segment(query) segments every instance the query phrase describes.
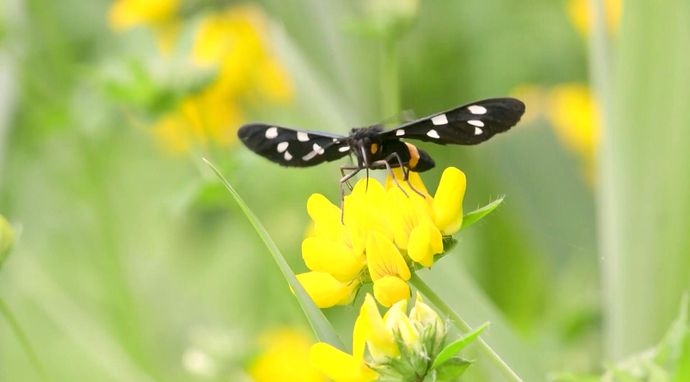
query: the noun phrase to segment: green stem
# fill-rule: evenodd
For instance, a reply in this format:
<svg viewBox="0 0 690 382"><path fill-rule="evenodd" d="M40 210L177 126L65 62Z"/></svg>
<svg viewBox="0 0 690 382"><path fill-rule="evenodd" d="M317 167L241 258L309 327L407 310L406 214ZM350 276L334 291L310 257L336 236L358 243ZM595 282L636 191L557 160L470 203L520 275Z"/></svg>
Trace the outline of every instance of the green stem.
<svg viewBox="0 0 690 382"><path fill-rule="evenodd" d="M381 108L382 118L387 118L398 115L400 106L399 103L400 90L399 85L399 79L397 45L396 39L392 37L386 37L382 42L382 51L380 72L381 84Z"/></svg>
<svg viewBox="0 0 690 382"><path fill-rule="evenodd" d="M2 315L8 323L10 328L15 335L25 352L30 362L33 366L42 381L47 381L46 375L44 369L31 344L28 337L22 329L18 321L14 316L4 300L0 298L0 315Z"/></svg>
<svg viewBox="0 0 690 382"><path fill-rule="evenodd" d="M472 330L471 326L459 316L417 275L413 274L410 281L415 288L420 292L439 310L464 334L470 333ZM510 381L521 382L523 381L509 365L482 339L478 338L476 342L482 352L501 373Z"/></svg>

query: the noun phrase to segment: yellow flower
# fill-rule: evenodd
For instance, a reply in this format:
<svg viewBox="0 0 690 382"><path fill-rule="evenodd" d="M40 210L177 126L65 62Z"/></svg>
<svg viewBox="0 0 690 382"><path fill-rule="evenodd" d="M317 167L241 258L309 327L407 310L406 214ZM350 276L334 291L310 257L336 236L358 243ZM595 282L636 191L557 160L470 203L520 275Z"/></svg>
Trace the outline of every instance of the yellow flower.
<svg viewBox="0 0 690 382"><path fill-rule="evenodd" d="M139 25L146 25L151 27L157 35L161 50L166 53L171 50L177 37L179 26L176 17L180 5L178 0L117 0L112 4L108 14L110 26L117 31L123 31Z"/></svg>
<svg viewBox="0 0 690 382"><path fill-rule="evenodd" d="M273 382L277 381L292 382L326 382L325 378L313 367L309 356L312 343L309 337L302 332L294 329L281 329L270 332L263 336L262 341L265 348L258 357L251 365L248 371L254 382Z"/></svg>
<svg viewBox="0 0 690 382"><path fill-rule="evenodd" d="M410 373L414 374L415 380L421 376L416 373L428 370L430 365L419 365L420 360L432 361L439 350L446 333L438 315L419 298L410 314L406 314L407 300L397 302L381 317L374 298L368 293L361 307L353 329L353 354L349 355L325 343L319 343L312 346L311 353L312 365L335 381L368 381L375 380L377 376L376 370L386 370L386 375L391 378L401 377L393 380L412 380ZM421 366L415 370L410 370L409 366L404 366L398 371L390 360L400 360L399 365L412 365ZM437 336L426 339L422 337L421 333L429 333L433 328Z"/></svg>
<svg viewBox="0 0 690 382"><path fill-rule="evenodd" d="M578 31L584 36L588 35L590 28L590 20L593 11L590 6L590 0L569 0L567 7L568 14L572 22ZM620 23L620 18L623 4L623 0L604 0L604 13L606 26L608 27L609 33L616 33Z"/></svg>
<svg viewBox="0 0 690 382"><path fill-rule="evenodd" d="M316 303L320 307L329 307L352 299L343 297L343 291L348 290L354 293L357 286L369 280L373 282L374 297L387 308L411 295L407 282L411 276L410 267L416 264L426 267L433 266L434 256L443 253L443 236L453 234L461 228L463 212L462 203L466 187L465 175L459 170L451 167L444 171L437 190L432 198L417 173L410 173L410 179L415 191L401 179L397 179L404 192L389 177L384 186L374 179L363 179L358 182L351 193L344 200L343 222L341 222L341 210L322 195L314 194L308 199L307 210L312 222L308 237L303 242L302 255L308 268L313 272L323 273L318 277L311 276L310 282L303 285L309 294L318 297ZM401 178L401 171L396 171L394 176ZM421 197L415 190L426 195Z"/></svg>

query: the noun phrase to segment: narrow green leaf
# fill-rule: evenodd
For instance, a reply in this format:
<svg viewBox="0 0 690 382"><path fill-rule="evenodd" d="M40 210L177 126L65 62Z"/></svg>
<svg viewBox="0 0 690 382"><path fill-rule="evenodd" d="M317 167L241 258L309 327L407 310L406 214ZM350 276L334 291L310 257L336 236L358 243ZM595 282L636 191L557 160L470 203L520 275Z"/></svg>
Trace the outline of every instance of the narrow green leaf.
<svg viewBox="0 0 690 382"><path fill-rule="evenodd" d="M40 361L26 334L23 330L19 322L12 313L9 307L5 304L4 300L0 299L0 316L3 316L7 322L11 330L15 335L20 344L41 380L46 381L46 374Z"/></svg>
<svg viewBox="0 0 690 382"><path fill-rule="evenodd" d="M442 365L447 361L456 355L468 345L477 339L480 334L489 326L488 321L478 328L457 340L447 345L438 355L434 361L432 365L432 369L436 369Z"/></svg>
<svg viewBox="0 0 690 382"><path fill-rule="evenodd" d="M504 199L503 197L502 197L480 208L470 212L464 215L461 229L465 229L482 219L486 216L491 213L500 205L501 205Z"/></svg>
<svg viewBox="0 0 690 382"><path fill-rule="evenodd" d="M436 371L436 381L441 382L449 382L456 381L467 369L473 362L460 358L456 357L457 358L451 358L440 367Z"/></svg>
<svg viewBox="0 0 690 382"><path fill-rule="evenodd" d="M203 158L204 161L218 177L230 193L269 251L289 285L295 293L300 306L308 320L311 327L319 341L328 343L340 349L344 348L334 329L318 307L317 307L299 282L277 246L259 220L244 202L239 195L217 168L207 159Z"/></svg>

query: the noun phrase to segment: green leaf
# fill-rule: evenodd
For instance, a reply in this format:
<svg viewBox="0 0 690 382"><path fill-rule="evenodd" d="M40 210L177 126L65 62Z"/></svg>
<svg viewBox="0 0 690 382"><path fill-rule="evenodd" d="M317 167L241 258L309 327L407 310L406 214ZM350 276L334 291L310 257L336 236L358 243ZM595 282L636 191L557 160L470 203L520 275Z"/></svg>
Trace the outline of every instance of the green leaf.
<svg viewBox="0 0 690 382"><path fill-rule="evenodd" d="M504 199L503 197L500 198L482 207L464 215L461 230L465 229L477 222L494 211L497 207L501 205Z"/></svg>
<svg viewBox="0 0 690 382"><path fill-rule="evenodd" d="M432 365L432 369L438 368L462 350L468 345L477 339L480 334L489 326L488 321L478 328L459 339L451 343L444 348L437 356Z"/></svg>
<svg viewBox="0 0 690 382"><path fill-rule="evenodd" d="M279 249L266 230L255 215L244 202L239 195L217 168L208 159L202 158L206 163L218 177L235 200L269 251L289 285L295 293L300 306L308 320L311 327L318 340L332 345L339 349L343 350L344 348L333 327L320 310L314 303L297 279Z"/></svg>
<svg viewBox="0 0 690 382"><path fill-rule="evenodd" d="M436 370L436 381L441 382L449 382L456 381L458 377L462 375L473 362L457 357L449 359L440 367Z"/></svg>

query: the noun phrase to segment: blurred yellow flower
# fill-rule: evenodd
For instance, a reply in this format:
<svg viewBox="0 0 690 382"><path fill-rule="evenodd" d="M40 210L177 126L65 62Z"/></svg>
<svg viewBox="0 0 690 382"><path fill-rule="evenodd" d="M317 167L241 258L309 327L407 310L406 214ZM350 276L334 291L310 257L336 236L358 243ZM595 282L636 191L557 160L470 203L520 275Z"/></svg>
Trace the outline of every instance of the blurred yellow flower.
<svg viewBox="0 0 690 382"><path fill-rule="evenodd" d="M545 117L553 127L557 137L565 147L576 153L582 162L585 176L588 181L593 181L596 152L600 141L601 127L600 114L598 105L587 85L579 83L563 83L548 89L535 85L524 85L516 89L513 93L525 100L532 106L529 113L525 119L528 123L536 120L541 117Z"/></svg>
<svg viewBox="0 0 690 382"><path fill-rule="evenodd" d="M302 332L294 329L280 329L268 333L261 339L264 349L249 368L249 373L254 382L325 382L326 380L310 363L309 353L312 343L309 337Z"/></svg>
<svg viewBox="0 0 690 382"><path fill-rule="evenodd" d="M588 35L590 28L590 19L593 12L590 5L590 0L569 0L567 4L567 11L572 23L578 31L584 36ZM618 29L620 22L620 18L623 5L623 0L604 0L604 8L605 22L610 34L615 34Z"/></svg>
<svg viewBox="0 0 690 382"><path fill-rule="evenodd" d="M201 70L215 70L215 78L209 85L195 93L187 96L180 100L176 109L161 117L153 126L155 134L165 146L173 152L184 153L196 147L207 147L211 145L226 147L232 144L236 139L236 130L244 120L242 109L243 104L262 101L277 102L287 102L292 98L293 92L291 81L277 59L271 51L266 33L267 22L259 9L247 6L239 6L226 9L219 13L207 15L201 22L193 43L190 60Z"/></svg>
<svg viewBox="0 0 690 382"><path fill-rule="evenodd" d="M3 215L0 215L0 269L9 254L14 244L15 238L15 232L11 224L7 221Z"/></svg>
<svg viewBox="0 0 690 382"><path fill-rule="evenodd" d="M316 368L335 381L374 381L378 376L377 369L385 370L385 375L393 380L417 380L429 371L429 367L445 338L446 332L442 320L435 311L425 304L419 295L411 312L407 314L407 299L395 302L382 318L373 296L367 293L355 323L353 331L352 356L324 343L318 343L312 346L310 356L312 363ZM401 360L393 364L390 360ZM399 369L394 365L400 365Z"/></svg>
<svg viewBox="0 0 690 382"><path fill-rule="evenodd" d="M111 6L108 15L110 26L117 31L123 31L136 26L145 25L151 27L156 33L161 50L166 53L170 52L176 40L179 27L179 22L177 19L177 14L180 4L180 0L116 0Z"/></svg>
<svg viewBox="0 0 690 382"><path fill-rule="evenodd" d="M323 308L349 303L361 284L370 281L374 283L374 296L383 305L389 307L398 301L407 299L411 293L407 282L411 276L411 268L419 266L429 267L433 265L434 257L443 252L443 236L449 236L461 229L463 213L462 203L466 186L465 174L453 167L445 169L434 197L430 196L417 173L410 174L413 187L425 195L420 196L399 178L402 190L389 177L384 186L374 179L362 179L355 186L351 194L345 197L341 220L341 210L320 194L314 194L308 199L307 210L313 224L308 237L303 241L302 256L310 271L297 276L318 307ZM396 171L394 176L401 178L401 171Z"/></svg>
<svg viewBox="0 0 690 382"><path fill-rule="evenodd" d="M293 88L290 78L271 49L267 33L267 20L259 8L250 6L232 6L217 11L205 13L198 26L189 55L189 60L198 70L213 72L215 76L211 82L202 88L182 97L174 109L157 119L153 124L154 134L167 149L177 153L185 153L195 148L212 146L227 147L236 140L236 130L244 120L242 109L245 104L264 102L284 103L292 100ZM115 0L109 11L109 23L114 30L122 31L141 25L151 27L157 35L162 52L169 53L177 40L182 21L178 16L181 6L181 0Z"/></svg>
<svg viewBox="0 0 690 382"><path fill-rule="evenodd" d="M547 116L553 125L558 136L567 147L579 154L584 163L585 172L588 179L592 180L594 175L595 155L599 143L601 130L599 110L597 105L588 86L574 83L559 85L550 90L548 95L549 105L547 109Z"/></svg>
<svg viewBox="0 0 690 382"><path fill-rule="evenodd" d="M241 6L230 8L220 13L208 16L201 23L197 32L192 51L192 61L201 67L218 69L218 76L214 85L217 91L231 97L242 96L256 92L262 97L275 102L285 102L290 100L293 89L288 77L270 50L266 33L267 27L264 15L256 7Z"/></svg>

